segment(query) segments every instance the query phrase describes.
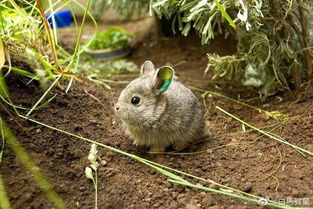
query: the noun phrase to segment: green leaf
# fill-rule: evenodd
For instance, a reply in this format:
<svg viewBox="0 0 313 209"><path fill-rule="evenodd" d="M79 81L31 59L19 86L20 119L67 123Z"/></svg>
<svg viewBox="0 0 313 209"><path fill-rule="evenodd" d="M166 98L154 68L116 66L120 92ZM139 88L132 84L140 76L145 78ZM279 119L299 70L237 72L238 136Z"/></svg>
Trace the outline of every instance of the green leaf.
<svg viewBox="0 0 313 209"><path fill-rule="evenodd" d="M5 82L4 79L4 78L1 70L0 72L0 95L5 98L8 98L9 96L7 87Z"/></svg>
<svg viewBox="0 0 313 209"><path fill-rule="evenodd" d="M237 27L233 21L223 7L217 0L213 0L216 5L221 12L222 14L226 19L231 26L235 29L237 28Z"/></svg>
<svg viewBox="0 0 313 209"><path fill-rule="evenodd" d="M37 76L34 74L28 71L14 67L11 67L11 70L19 74L24 76L35 80L39 80L38 76Z"/></svg>

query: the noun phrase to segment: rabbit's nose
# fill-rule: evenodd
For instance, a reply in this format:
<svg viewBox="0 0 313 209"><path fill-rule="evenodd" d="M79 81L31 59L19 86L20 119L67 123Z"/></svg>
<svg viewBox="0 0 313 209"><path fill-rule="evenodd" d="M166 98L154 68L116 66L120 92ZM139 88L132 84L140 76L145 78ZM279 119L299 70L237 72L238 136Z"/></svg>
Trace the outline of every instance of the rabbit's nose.
<svg viewBox="0 0 313 209"><path fill-rule="evenodd" d="M120 108L119 105L115 105L115 109L117 112Z"/></svg>

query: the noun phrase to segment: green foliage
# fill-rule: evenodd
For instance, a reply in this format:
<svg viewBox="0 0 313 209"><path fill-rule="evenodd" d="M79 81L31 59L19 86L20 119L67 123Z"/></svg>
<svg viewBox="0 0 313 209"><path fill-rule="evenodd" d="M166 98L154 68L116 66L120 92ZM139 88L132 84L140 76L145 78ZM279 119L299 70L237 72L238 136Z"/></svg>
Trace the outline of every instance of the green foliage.
<svg viewBox="0 0 313 209"><path fill-rule="evenodd" d="M229 79L237 78L236 81L241 81L243 85L260 88L262 95L267 96L273 94L279 89L289 89L297 85L297 79L301 81L301 75L310 74L309 67L305 61L305 55L303 49L306 48L304 44L301 45L301 39L305 39L309 51L312 58L312 43L313 37L308 35L313 33L313 27L309 28L309 33L306 35L298 31L303 31L303 27L301 26L301 19L299 11L303 8L303 13L313 8L311 3L307 0L300 4L296 1L283 0L277 3L276 7L274 1L259 1L259 7L249 5L249 23L251 27L249 31L241 29L239 32L239 37L237 45L237 51L234 55L226 57L221 57L215 54L208 54L209 63L208 66L214 73L214 77L226 77ZM306 16L308 20L302 20L304 22L308 21L312 26L312 17ZM259 18L255 14L263 14Z"/></svg>
<svg viewBox="0 0 313 209"><path fill-rule="evenodd" d="M11 206L8 198L7 195L4 185L4 182L3 182L1 174L0 175L0 208L7 209L11 209Z"/></svg>
<svg viewBox="0 0 313 209"><path fill-rule="evenodd" d="M132 35L126 31L122 28L117 26L113 26L104 32L97 32L93 39L88 47L90 49L105 49L112 48L110 49L121 48L126 48L128 45L128 41L129 39Z"/></svg>
<svg viewBox="0 0 313 209"><path fill-rule="evenodd" d="M102 85L107 88L110 89L109 83L122 83L125 81L116 81L108 80L107 78L111 76L123 73L139 72L139 67L134 63L130 61L128 61L124 59L108 61L95 60L91 60L83 59L82 65L78 66L76 73L79 75L82 75L87 78L91 81L97 84Z"/></svg>
<svg viewBox="0 0 313 209"><path fill-rule="evenodd" d="M267 96L276 92L280 89L301 88L301 81L307 79L307 75L313 75L312 69L313 43L313 17L312 12L313 6L313 2L309 0L284 0L280 1L268 0L236 0L232 1L224 0L157 0L145 1L140 1L149 5L151 16L154 12L158 18L164 17L172 21L172 31L180 30L183 35L187 36L193 27L201 38L202 44L206 44L218 34L223 34L226 38L230 35L237 39L237 53L227 56L220 56L216 54L208 54L208 66L207 71L211 70L214 79L219 78L225 78L236 82L240 82L244 85L259 88L263 96ZM106 5L104 9L111 7L116 9L120 12L127 11L126 6L139 1L124 0L119 1L101 1Z"/></svg>

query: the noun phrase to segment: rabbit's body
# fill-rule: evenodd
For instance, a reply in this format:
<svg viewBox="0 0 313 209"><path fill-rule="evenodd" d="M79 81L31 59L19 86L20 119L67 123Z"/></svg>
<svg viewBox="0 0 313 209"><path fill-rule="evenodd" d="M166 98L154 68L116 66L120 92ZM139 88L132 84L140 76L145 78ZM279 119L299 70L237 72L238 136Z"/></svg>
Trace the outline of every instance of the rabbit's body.
<svg viewBox="0 0 313 209"><path fill-rule="evenodd" d="M158 73L162 68L155 71L153 64L148 61L143 65L142 74L140 77L132 81L122 92L116 106L116 112L121 119L126 132L129 136L135 140L133 144L140 145L145 145L151 147L150 151L156 151L160 152L165 150L168 146L173 145L174 149L178 150L182 149L195 140L203 136L204 127L203 108L196 96L185 86L179 82L172 79L173 72L168 85L166 82L169 79L158 80L163 76ZM140 99L140 104L132 104L134 96Z"/></svg>

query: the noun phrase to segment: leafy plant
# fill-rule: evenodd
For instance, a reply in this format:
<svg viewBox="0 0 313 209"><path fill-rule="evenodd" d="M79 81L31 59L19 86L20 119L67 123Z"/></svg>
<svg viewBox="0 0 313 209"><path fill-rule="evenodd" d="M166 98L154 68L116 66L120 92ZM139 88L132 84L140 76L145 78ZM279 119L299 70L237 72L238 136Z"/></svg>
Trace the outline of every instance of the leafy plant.
<svg viewBox="0 0 313 209"><path fill-rule="evenodd" d="M2 0L0 6L0 99L1 97L0 105L6 110L2 101L10 106L18 116L20 114L17 109L29 110L28 115L42 106L41 101L44 100L48 93L58 82L62 77L74 79L76 75L71 75L69 71L74 69L79 60L79 56L84 50L81 49L80 43L85 17L91 14L87 11L91 0L88 0L85 7L74 0L72 1L76 3L84 10L84 14L82 24L78 33L78 40L73 55L69 54L59 46L56 37L47 23L41 1L26 1L18 2L11 0ZM48 79L54 79L54 81L32 108L27 108L14 105L10 99L8 90L4 78L12 71L30 79L30 82L34 80ZM0 136L2 140L0 155L2 155L4 144L4 138L17 157L33 176L38 184L54 204L56 208L67 208L33 162L27 153L15 137L1 117L0 120ZM0 204L5 208L9 207L2 183L1 181ZM20 7L18 3L27 4L27 7ZM35 73L30 72L30 67L34 67ZM48 85L44 81L41 85Z"/></svg>
<svg viewBox="0 0 313 209"><path fill-rule="evenodd" d="M126 31L121 27L117 26L113 26L104 32L97 32L91 42L88 46L89 49L94 49L92 50L99 49L105 49L112 48L110 49L121 48L126 48L128 45L128 41L129 39L132 35Z"/></svg>
<svg viewBox="0 0 313 209"><path fill-rule="evenodd" d="M124 83L124 81L116 81L110 80L107 78L117 74L126 73L130 73L137 72L139 71L139 67L133 62L123 59L108 61L103 62L103 61L95 59L92 60L82 59L83 60L82 64L78 66L77 70L75 73L83 76L95 83L98 84L102 85L108 89L111 89L109 83Z"/></svg>
<svg viewBox="0 0 313 209"><path fill-rule="evenodd" d="M284 0L280 1L270 0L237 0L233 1L223 0L158 0L144 1L121 0L119 1L104 1L96 3L104 5L103 9L113 8L121 13L129 10L125 7L129 4L134 4L140 2L149 6L151 16L154 12L158 18L164 17L172 21L172 31L180 30L183 35L187 36L193 27L197 32L201 38L202 44L207 44L218 34L223 34L225 37L232 36L237 39L237 51L234 55L222 56L212 53L208 53L208 65L206 72L210 71L213 75L213 79L220 78L225 78L237 82L241 82L242 85L254 87L259 89L263 96L272 95L280 89L285 89L289 90L294 88L299 89L303 81L308 79L313 73L312 59L313 53L313 17L312 12L313 6L313 2L309 0ZM137 12L142 12L142 8L148 8L142 5ZM134 11L129 13L134 15Z"/></svg>

